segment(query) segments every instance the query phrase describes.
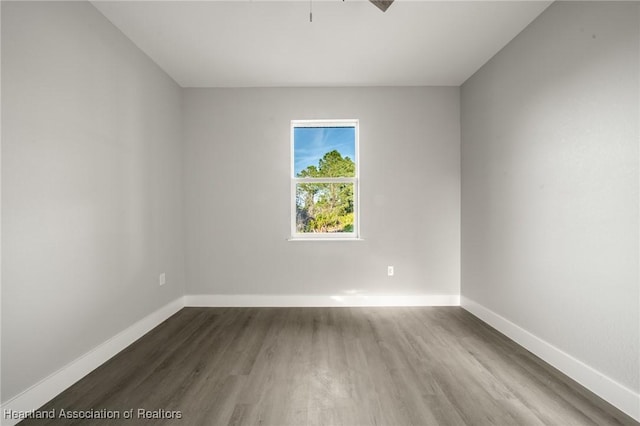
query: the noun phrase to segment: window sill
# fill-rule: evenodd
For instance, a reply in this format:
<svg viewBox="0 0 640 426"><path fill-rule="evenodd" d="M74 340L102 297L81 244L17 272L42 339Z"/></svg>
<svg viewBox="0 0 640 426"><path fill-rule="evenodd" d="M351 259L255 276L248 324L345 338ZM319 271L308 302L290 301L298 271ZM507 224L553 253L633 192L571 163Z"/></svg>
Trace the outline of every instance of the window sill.
<svg viewBox="0 0 640 426"><path fill-rule="evenodd" d="M348 241L364 241L364 239L355 237L335 238L305 238L289 237L286 241L295 242L326 242L343 241L341 242Z"/></svg>

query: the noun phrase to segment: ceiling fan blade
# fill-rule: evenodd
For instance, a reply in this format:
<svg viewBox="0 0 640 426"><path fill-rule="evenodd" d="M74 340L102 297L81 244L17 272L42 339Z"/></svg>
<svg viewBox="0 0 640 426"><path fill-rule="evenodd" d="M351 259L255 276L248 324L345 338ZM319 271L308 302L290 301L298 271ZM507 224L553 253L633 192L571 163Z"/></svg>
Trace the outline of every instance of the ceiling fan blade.
<svg viewBox="0 0 640 426"><path fill-rule="evenodd" d="M376 6L383 12L385 12L393 2L395 0L368 0Z"/></svg>

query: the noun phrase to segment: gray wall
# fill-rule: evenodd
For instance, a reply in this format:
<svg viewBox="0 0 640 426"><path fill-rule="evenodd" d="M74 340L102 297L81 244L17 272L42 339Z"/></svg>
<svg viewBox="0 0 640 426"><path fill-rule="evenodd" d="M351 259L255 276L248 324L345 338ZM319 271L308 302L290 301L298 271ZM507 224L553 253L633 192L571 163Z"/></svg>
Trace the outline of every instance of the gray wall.
<svg viewBox="0 0 640 426"><path fill-rule="evenodd" d="M184 279L182 222L181 113L181 89L87 2L50 3L2 2L2 398L4 402L183 293ZM167 285L158 287L158 273L167 272Z"/></svg>
<svg viewBox="0 0 640 426"><path fill-rule="evenodd" d="M186 247L188 294L270 294L339 295L354 290L360 293L459 294L460 257L459 88L436 88L232 89L188 89L184 91ZM361 232L364 242L290 242L290 119L355 118L360 120ZM392 279L386 276L386 265L394 265L396 274Z"/></svg>
<svg viewBox="0 0 640 426"><path fill-rule="evenodd" d="M639 3L555 3L461 87L462 142L462 294L637 392L640 388L639 347L640 332L639 253L639 168Z"/></svg>

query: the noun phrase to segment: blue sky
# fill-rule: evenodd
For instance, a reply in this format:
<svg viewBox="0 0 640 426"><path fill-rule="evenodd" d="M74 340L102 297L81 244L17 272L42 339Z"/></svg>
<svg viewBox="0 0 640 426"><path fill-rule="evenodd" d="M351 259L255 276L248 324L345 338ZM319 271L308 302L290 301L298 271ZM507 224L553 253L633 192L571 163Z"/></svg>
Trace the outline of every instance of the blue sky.
<svg viewBox="0 0 640 426"><path fill-rule="evenodd" d="M296 127L294 130L294 176L312 164L317 167L320 159L328 152L336 149L344 157L348 157L355 161L355 127Z"/></svg>

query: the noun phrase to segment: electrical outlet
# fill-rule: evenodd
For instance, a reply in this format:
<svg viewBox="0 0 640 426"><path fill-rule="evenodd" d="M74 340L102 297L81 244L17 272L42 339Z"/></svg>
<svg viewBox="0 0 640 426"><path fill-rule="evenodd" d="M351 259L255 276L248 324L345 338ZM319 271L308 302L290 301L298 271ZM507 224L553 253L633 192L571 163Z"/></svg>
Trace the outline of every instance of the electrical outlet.
<svg viewBox="0 0 640 426"><path fill-rule="evenodd" d="M165 273L161 273L159 276L159 285L161 286L165 284L166 282L166 277Z"/></svg>
<svg viewBox="0 0 640 426"><path fill-rule="evenodd" d="M394 266L388 266L387 271L388 276L393 276L394 274Z"/></svg>

